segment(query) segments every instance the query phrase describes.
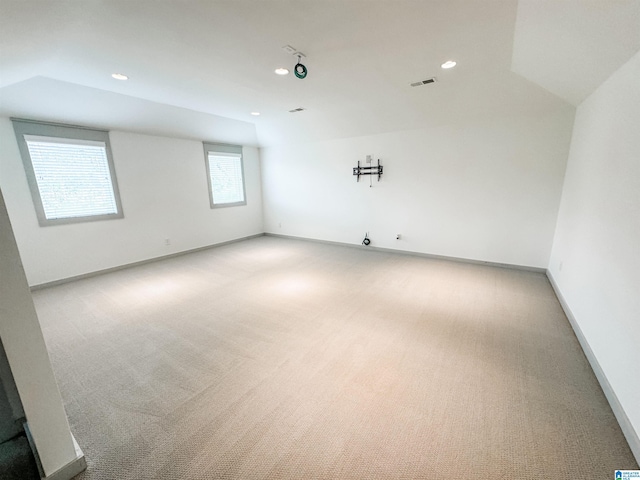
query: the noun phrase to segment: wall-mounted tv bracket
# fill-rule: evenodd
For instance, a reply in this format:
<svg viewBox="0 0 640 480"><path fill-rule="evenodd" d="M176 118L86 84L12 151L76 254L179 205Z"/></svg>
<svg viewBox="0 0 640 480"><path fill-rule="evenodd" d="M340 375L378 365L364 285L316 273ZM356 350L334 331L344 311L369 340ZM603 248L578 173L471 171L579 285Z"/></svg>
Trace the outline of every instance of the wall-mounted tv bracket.
<svg viewBox="0 0 640 480"><path fill-rule="evenodd" d="M353 175L357 176L358 183L361 175L378 175L378 181L380 181L380 178L383 173L383 166L380 165L380 161L378 158L378 162L377 166L373 166L363 167L360 166L360 161L358 161L357 167L353 167Z"/></svg>

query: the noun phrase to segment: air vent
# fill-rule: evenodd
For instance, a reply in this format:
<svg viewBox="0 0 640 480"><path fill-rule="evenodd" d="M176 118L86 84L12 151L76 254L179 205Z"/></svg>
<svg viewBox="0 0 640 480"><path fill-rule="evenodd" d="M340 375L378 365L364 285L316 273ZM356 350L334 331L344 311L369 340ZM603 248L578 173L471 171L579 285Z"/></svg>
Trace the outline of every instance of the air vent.
<svg viewBox="0 0 640 480"><path fill-rule="evenodd" d="M303 108L299 107L291 110L289 110L289 113L295 113L300 112L306 110Z"/></svg>
<svg viewBox="0 0 640 480"><path fill-rule="evenodd" d="M417 82L416 82L409 84L413 87L421 86L427 84L433 83L436 82L436 77L432 77L432 78L427 79Z"/></svg>

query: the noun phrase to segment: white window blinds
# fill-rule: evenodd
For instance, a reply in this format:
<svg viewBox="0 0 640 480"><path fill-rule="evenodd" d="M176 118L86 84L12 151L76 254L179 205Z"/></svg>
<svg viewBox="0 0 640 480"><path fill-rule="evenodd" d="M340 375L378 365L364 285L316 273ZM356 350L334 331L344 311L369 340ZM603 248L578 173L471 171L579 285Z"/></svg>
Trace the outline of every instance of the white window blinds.
<svg viewBox="0 0 640 480"><path fill-rule="evenodd" d="M210 178L212 205L241 204L245 203L244 183L243 179L242 158L241 154L213 152L211 150L208 154L208 167Z"/></svg>
<svg viewBox="0 0 640 480"><path fill-rule="evenodd" d="M29 152L46 220L117 214L118 210L104 142L86 140L24 135Z"/></svg>

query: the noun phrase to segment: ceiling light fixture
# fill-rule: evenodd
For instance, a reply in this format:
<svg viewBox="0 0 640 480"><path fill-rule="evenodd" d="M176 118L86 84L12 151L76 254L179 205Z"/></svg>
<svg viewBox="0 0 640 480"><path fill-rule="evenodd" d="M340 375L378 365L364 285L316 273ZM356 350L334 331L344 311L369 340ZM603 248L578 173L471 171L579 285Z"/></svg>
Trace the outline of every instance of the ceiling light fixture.
<svg viewBox="0 0 640 480"><path fill-rule="evenodd" d="M287 75L289 72L289 70L285 68L280 67L280 68L275 69L275 73L279 75Z"/></svg>
<svg viewBox="0 0 640 480"><path fill-rule="evenodd" d="M441 68L445 69L449 69L455 67L457 63L457 62L450 60L448 61L447 61L441 65Z"/></svg>
<svg viewBox="0 0 640 480"><path fill-rule="evenodd" d="M300 79L304 79L307 75L308 72L306 66L304 66L301 62L301 57L304 55L300 53L297 54L298 58L298 63L295 65L294 70L295 76Z"/></svg>
<svg viewBox="0 0 640 480"><path fill-rule="evenodd" d="M119 80L128 80L129 77L126 75L119 73L114 73L110 76L112 76L112 78Z"/></svg>
<svg viewBox="0 0 640 480"><path fill-rule="evenodd" d="M254 112L256 111L250 113L252 114L250 115L255 116L260 116L260 112Z"/></svg>

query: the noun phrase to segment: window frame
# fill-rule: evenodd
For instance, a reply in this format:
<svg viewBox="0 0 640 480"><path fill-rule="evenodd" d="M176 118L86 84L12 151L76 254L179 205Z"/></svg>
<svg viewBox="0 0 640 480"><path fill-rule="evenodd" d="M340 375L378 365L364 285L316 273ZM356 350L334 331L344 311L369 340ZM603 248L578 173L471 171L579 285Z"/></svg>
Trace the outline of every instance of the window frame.
<svg viewBox="0 0 640 480"><path fill-rule="evenodd" d="M30 120L11 118L18 145L39 224L42 227L47 226L88 222L122 218L124 217L109 138L109 132L80 126L52 123ZM46 218L45 212L25 135L65 139L66 140L91 141L104 143L108 167L111 179L111 183L117 211L116 213L50 219Z"/></svg>
<svg viewBox="0 0 640 480"><path fill-rule="evenodd" d="M209 201L211 209L241 206L247 205L246 185L244 167L243 147L238 145L222 144L207 142L203 142L208 191ZM228 154L239 155L241 176L242 176L243 201L238 202L220 203L216 203L214 198L211 178L211 174L209 160L209 153Z"/></svg>

